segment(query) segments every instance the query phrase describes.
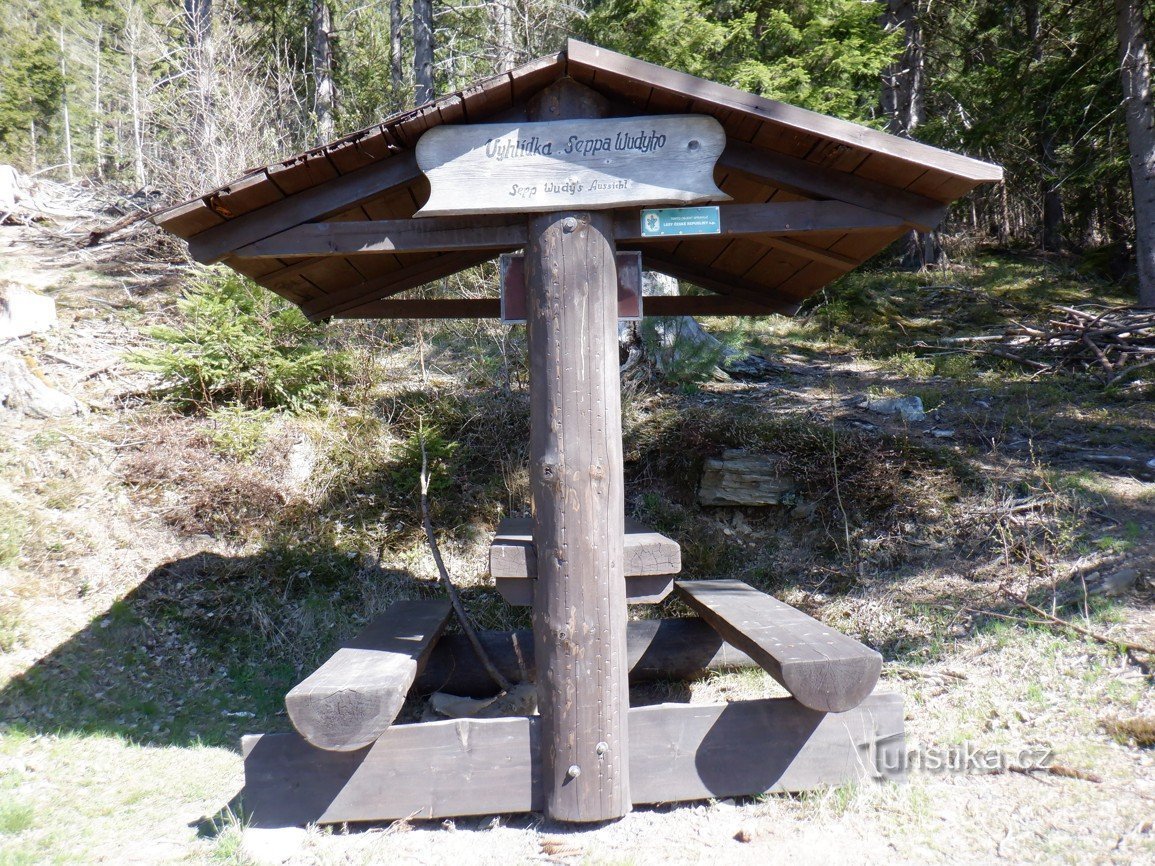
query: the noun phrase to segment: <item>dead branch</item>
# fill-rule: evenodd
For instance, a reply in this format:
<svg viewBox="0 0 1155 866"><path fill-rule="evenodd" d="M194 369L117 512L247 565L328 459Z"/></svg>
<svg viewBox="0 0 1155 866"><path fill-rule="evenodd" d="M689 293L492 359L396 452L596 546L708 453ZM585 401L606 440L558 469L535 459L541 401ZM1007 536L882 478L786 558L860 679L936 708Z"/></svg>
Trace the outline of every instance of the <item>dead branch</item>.
<svg viewBox="0 0 1155 866"><path fill-rule="evenodd" d="M491 678L503 692L509 692L514 685L499 671L482 645L446 569L438 547L428 507L428 488L429 484L426 447L423 429L419 432L422 460L420 480L420 496L423 527L442 583L445 588L456 616L475 653Z"/></svg>
<svg viewBox="0 0 1155 866"><path fill-rule="evenodd" d="M1046 626L1055 629L1067 629L1087 638L1108 646L1113 646L1132 652L1140 652L1155 656L1155 649L1144 645L1098 633L1056 616L1032 604L1024 597L1004 589L1004 596L1040 618L1033 619L980 609L970 608L965 609L970 613L997 618L1026 625Z"/></svg>

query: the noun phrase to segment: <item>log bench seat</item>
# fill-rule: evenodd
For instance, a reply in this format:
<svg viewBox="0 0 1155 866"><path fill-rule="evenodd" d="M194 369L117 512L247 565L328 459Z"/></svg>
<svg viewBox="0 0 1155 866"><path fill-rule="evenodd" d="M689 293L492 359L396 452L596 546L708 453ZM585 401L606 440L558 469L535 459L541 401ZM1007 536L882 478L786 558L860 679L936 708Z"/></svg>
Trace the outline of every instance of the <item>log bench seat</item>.
<svg viewBox="0 0 1155 866"><path fill-rule="evenodd" d="M676 588L681 598L727 642L753 659L788 691L801 705L823 712L844 712L857 706L872 692L881 672L882 658L879 653L790 606L738 580L710 580L706 581L676 581Z"/></svg>
<svg viewBox="0 0 1155 866"><path fill-rule="evenodd" d="M625 520L625 564L627 602L641 604L658 603L672 591L674 576L681 571L680 546L668 537L648 529L630 519ZM508 603L520 606L532 605L537 571L537 556L532 537L532 520L528 518L506 518L501 521L490 549L490 571L499 592Z"/></svg>

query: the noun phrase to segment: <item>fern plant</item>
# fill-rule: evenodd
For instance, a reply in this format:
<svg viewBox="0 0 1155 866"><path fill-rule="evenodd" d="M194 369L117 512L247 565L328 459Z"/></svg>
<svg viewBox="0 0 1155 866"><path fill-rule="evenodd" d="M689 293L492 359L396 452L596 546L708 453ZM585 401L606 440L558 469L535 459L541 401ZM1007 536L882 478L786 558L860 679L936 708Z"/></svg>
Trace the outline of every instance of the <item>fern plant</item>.
<svg viewBox="0 0 1155 866"><path fill-rule="evenodd" d="M298 309L231 270L214 269L191 285L178 302L179 321L174 325L155 326L148 331L158 346L130 354L129 359L136 367L162 375L161 394L186 409L201 409L230 405L254 409L279 408L297 411L320 405L349 372L350 362L345 353L326 351L319 326L311 324Z"/></svg>

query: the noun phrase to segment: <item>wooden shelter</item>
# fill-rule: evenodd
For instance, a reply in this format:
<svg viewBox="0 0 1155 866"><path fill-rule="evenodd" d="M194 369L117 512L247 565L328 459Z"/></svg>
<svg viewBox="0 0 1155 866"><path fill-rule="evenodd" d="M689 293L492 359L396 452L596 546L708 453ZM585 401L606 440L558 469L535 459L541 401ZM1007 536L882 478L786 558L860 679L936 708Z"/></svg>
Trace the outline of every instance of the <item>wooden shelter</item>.
<svg viewBox="0 0 1155 866"><path fill-rule="evenodd" d="M497 317L501 299L403 298L408 291L501 254L524 248L524 302L530 365L532 522L503 524L491 548L490 570L509 602L534 605L534 633L482 636L507 676L534 675L540 715L392 725L410 688L481 692L487 685L470 650L452 636L440 639L449 611L443 602L400 602L289 694L286 706L299 733L246 738L246 808L258 823L340 822L536 810L566 821L598 821L622 816L635 804L791 790L902 774L902 706L897 696L872 693L882 665L880 655L765 594L736 581L676 582L681 553L675 541L625 523L616 335L620 252L639 251L643 266L694 283L712 294L643 299L643 315L792 313L804 299L912 229L933 229L953 201L979 184L1002 179L996 166L782 104L571 40L563 50L315 150L258 171L154 217L158 224L188 241L195 259L227 264L296 304L311 318ZM720 664L759 665L784 685L791 699L629 708L628 681L655 674L686 675ZM701 618L629 624L626 604L656 602L675 589Z"/></svg>

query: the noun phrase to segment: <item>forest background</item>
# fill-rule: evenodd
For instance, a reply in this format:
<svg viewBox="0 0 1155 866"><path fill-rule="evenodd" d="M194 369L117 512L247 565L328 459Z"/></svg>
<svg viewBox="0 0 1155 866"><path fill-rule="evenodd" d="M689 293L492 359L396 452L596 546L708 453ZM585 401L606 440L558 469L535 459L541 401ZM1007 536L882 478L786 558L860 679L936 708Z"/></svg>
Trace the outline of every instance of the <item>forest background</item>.
<svg viewBox="0 0 1155 866"><path fill-rule="evenodd" d="M1146 26L1155 8L1151 0L965 0L950 4L925 0L733 0L436 0L5 0L0 18L0 159L26 173L121 184L152 193L153 205L189 197L275 159L313 146L561 46L567 34L740 88L1000 163L1008 180L958 205L944 231L1081 257L1088 267L1143 287L1143 302L1155 305L1155 149ZM932 238L916 253L923 262L941 254Z"/></svg>

